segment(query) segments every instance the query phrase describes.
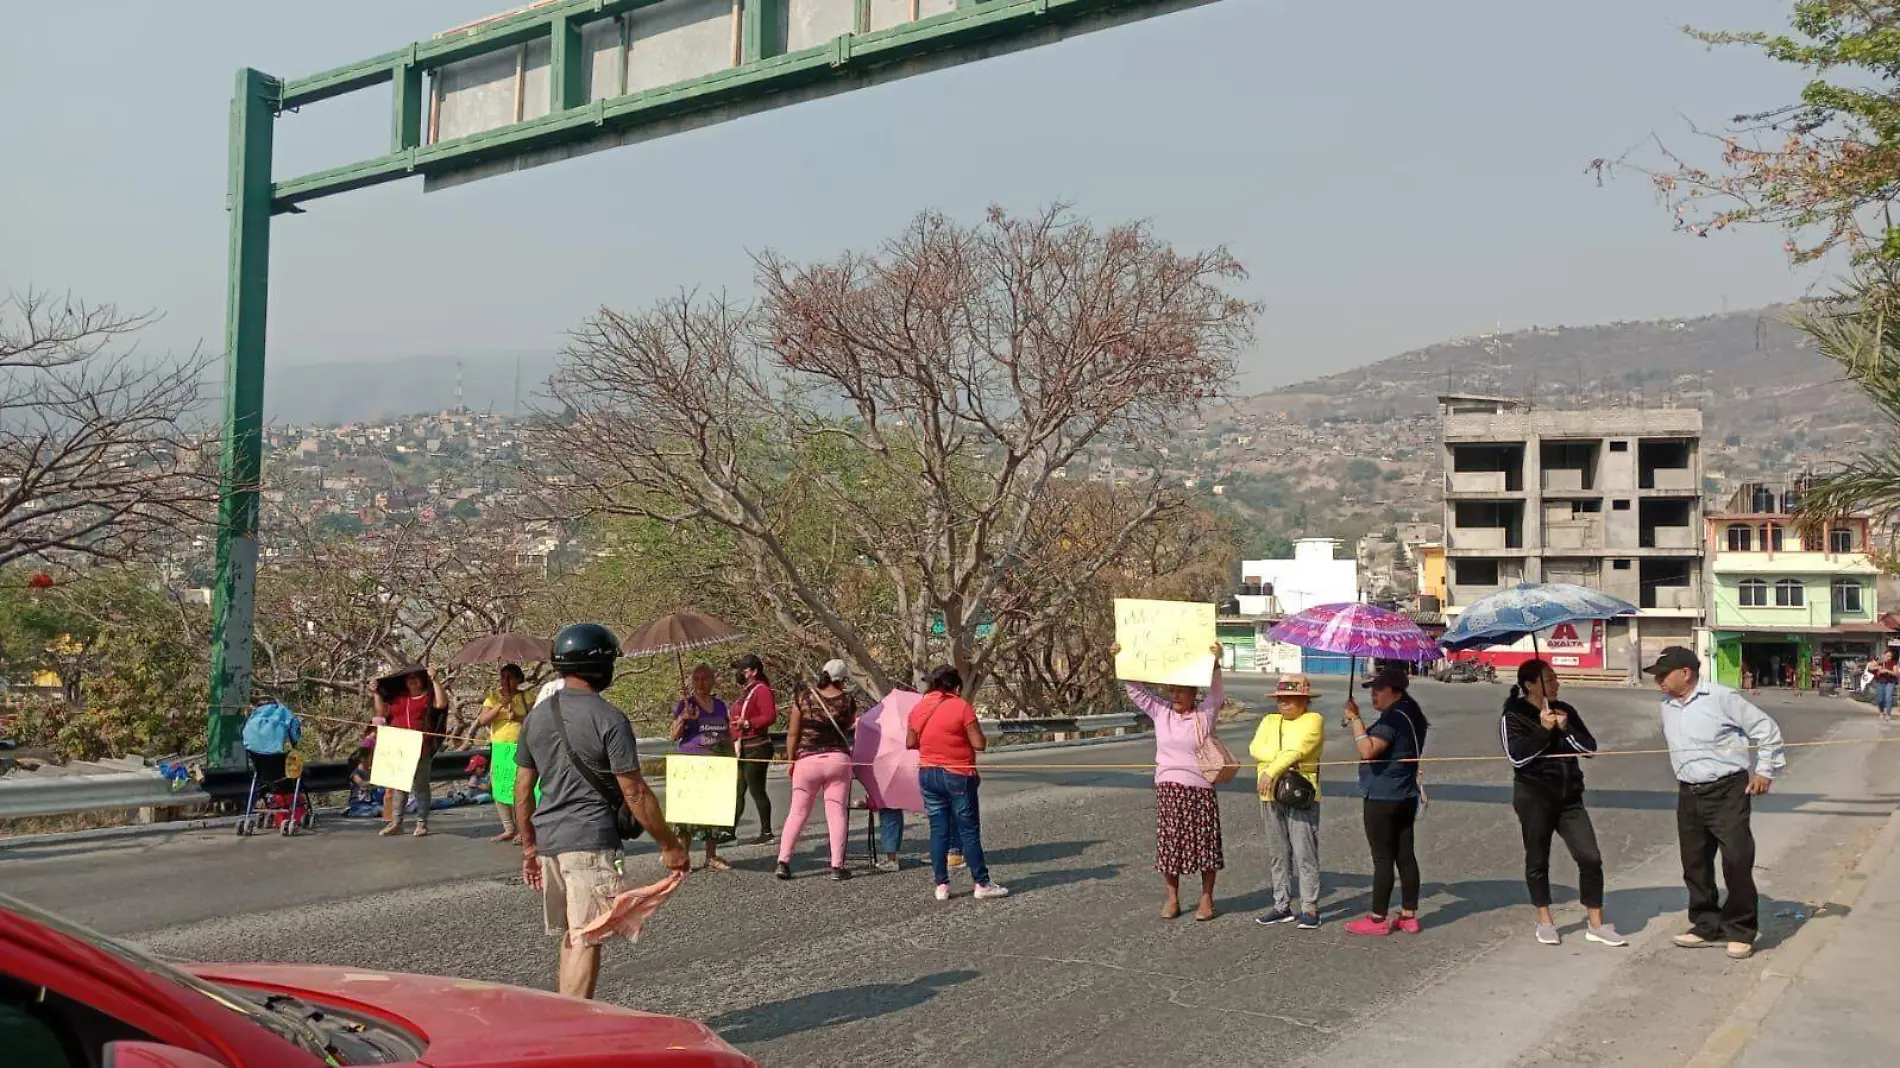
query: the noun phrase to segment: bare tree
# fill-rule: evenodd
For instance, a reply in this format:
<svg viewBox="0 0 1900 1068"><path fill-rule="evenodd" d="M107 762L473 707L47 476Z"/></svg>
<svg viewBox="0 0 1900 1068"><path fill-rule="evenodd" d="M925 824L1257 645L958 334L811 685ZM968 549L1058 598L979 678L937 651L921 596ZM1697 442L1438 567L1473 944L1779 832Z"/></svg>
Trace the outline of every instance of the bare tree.
<svg viewBox="0 0 1900 1068"><path fill-rule="evenodd" d="M401 663L418 662L443 672L445 661L470 640L516 628L526 598L514 561L513 528L497 521L414 523L349 538L324 537L307 523L288 517L277 523L280 551L261 571L255 687L307 713L325 751L335 751L354 741L367 717L367 690L374 679ZM468 730L484 689L480 681L456 689L451 733Z"/></svg>
<svg viewBox="0 0 1900 1068"><path fill-rule="evenodd" d="M120 562L140 554L153 537L201 520L218 493L206 432L191 423L208 361L200 353L181 360L143 361L124 345L151 317L123 313L111 305L89 305L30 292L0 302L0 566L29 556Z"/></svg>
<svg viewBox="0 0 1900 1068"><path fill-rule="evenodd" d="M1000 592L1012 570L1036 554L1053 482L1095 442L1135 450L1224 385L1258 308L1225 291L1244 271L1224 250L1181 255L1140 224L1100 231L1058 207L1026 219L994 211L976 227L925 214L878 252L800 267L768 253L757 261L762 300L753 309L684 295L638 317L603 311L577 332L551 392L567 411L541 432L542 459L561 475L566 499L579 510L715 525L729 532L761 598L787 630L821 632L882 691L941 653L961 667L974 690L1015 642L1038 639L1043 619L1072 612L1096 575L1167 508L1156 473L1144 481L1144 502L1099 541L1100 550L1045 586L1038 606L998 614ZM888 601L870 621L850 618L794 539L812 530L792 516L823 509L858 567L879 574Z"/></svg>

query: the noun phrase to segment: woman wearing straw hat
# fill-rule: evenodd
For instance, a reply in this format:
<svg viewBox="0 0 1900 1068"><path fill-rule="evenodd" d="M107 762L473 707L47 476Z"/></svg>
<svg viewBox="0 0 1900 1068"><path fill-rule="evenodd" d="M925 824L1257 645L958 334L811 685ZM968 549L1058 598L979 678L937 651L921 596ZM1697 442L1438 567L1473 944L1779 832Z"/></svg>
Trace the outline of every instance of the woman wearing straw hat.
<svg viewBox="0 0 1900 1068"><path fill-rule="evenodd" d="M1292 922L1307 930L1319 928L1320 867L1318 854L1319 810L1318 768L1324 741L1324 717L1310 708L1312 685L1305 674L1282 676L1273 694L1278 708L1263 719L1250 746L1250 754L1258 763L1257 783L1264 814L1274 901L1272 909L1255 920L1264 926ZM1300 910L1292 910L1292 867L1297 869Z"/></svg>

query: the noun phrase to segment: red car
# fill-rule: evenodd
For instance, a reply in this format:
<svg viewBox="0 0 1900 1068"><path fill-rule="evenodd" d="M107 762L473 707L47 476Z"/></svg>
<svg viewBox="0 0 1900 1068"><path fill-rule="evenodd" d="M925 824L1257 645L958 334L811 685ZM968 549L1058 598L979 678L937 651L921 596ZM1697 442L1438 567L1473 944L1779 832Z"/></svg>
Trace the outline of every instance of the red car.
<svg viewBox="0 0 1900 1068"><path fill-rule="evenodd" d="M650 1014L494 983L321 966L213 964L176 967L0 894L0 1060L9 1068L323 1068L334 1065L405 1065L438 1068L604 1068L624 1066L757 1067L700 1022Z"/></svg>

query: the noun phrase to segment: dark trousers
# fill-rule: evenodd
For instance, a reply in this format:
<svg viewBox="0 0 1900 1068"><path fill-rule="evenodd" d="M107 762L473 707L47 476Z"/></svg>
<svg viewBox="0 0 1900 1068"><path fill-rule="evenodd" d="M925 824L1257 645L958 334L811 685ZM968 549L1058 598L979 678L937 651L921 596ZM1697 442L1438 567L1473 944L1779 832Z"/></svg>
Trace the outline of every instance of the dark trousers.
<svg viewBox="0 0 1900 1068"><path fill-rule="evenodd" d="M1377 801L1368 799L1363 802L1363 819L1373 862L1372 914L1379 917L1387 914L1394 884L1395 868L1401 891L1402 909L1416 912L1420 893L1420 875L1414 851L1414 827L1418 809L1418 799L1412 798L1399 801Z"/></svg>
<svg viewBox="0 0 1900 1068"><path fill-rule="evenodd" d="M1591 819L1580 798L1566 799L1552 791L1519 781L1514 783L1513 805L1520 822L1525 850L1525 876L1531 902L1537 908L1547 908L1551 903L1549 869L1552 835L1561 836L1579 870L1580 901L1587 908L1602 908L1605 881L1601 854Z"/></svg>
<svg viewBox="0 0 1900 1068"><path fill-rule="evenodd" d="M771 802L766 789L767 773L774 746L768 738L756 742L746 741L741 743L738 755L745 759L741 762L734 822L735 831L746 810L746 797L749 792L759 815L761 834L770 834L772 826Z"/></svg>
<svg viewBox="0 0 1900 1068"><path fill-rule="evenodd" d="M1692 931L1705 938L1752 943L1758 935L1758 896L1753 877L1755 845L1750 824L1752 797L1746 793L1748 773L1739 772L1707 784L1680 784L1677 811L1681 857L1689 900L1688 911ZM1715 862L1719 851L1727 901L1720 901L1715 876Z"/></svg>

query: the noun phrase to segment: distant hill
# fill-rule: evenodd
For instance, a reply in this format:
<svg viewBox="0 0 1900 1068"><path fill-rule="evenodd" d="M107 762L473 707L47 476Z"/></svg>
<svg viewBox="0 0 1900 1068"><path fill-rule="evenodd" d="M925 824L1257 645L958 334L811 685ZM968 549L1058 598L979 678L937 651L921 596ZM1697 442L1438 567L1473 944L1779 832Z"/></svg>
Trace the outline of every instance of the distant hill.
<svg viewBox="0 0 1900 1068"><path fill-rule="evenodd" d="M1802 437L1837 447L1867 438L1877 420L1872 407L1841 382L1835 367L1812 352L1807 338L1785 322L1790 307L1778 306L1691 319L1627 322L1585 327L1548 327L1448 341L1347 371L1247 398L1235 407L1251 413L1284 412L1296 420L1327 416L1356 419L1417 415L1432 412L1438 394L1453 392L1524 397L1541 406L1565 408L1684 406L1704 409L1706 433L1713 444L1733 435L1747 439Z"/></svg>

